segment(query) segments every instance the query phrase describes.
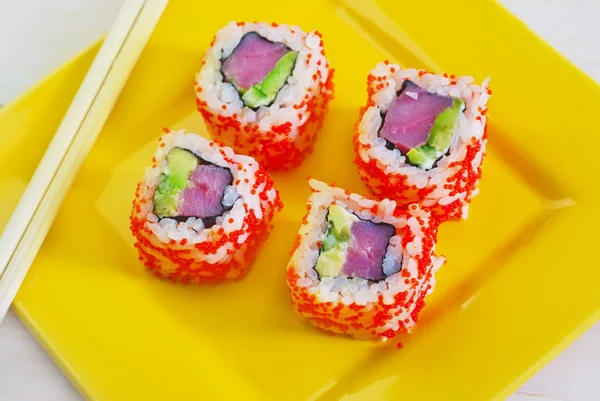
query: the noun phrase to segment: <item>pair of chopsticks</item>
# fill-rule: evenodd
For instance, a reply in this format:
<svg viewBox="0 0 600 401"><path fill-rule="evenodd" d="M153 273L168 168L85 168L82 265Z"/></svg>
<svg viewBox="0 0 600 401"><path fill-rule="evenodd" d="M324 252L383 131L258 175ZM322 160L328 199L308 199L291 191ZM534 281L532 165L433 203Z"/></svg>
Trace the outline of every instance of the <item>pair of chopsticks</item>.
<svg viewBox="0 0 600 401"><path fill-rule="evenodd" d="M127 0L101 47L69 108L10 219L0 237L0 323L5 315L40 248L80 166L92 147L163 11L169 0Z"/></svg>

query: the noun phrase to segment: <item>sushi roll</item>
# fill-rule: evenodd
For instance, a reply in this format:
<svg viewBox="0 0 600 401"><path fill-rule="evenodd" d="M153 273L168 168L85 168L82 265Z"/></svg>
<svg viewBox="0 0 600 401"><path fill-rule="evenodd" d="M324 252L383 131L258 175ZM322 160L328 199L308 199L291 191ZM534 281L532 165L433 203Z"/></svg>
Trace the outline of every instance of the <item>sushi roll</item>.
<svg viewBox="0 0 600 401"><path fill-rule="evenodd" d="M446 260L433 254L437 236L437 220L430 218L430 213L413 204L406 210L397 209L395 201L386 199L377 201L313 180L309 180L313 192L308 201L308 211L296 239L287 271L287 283L290 289L292 304L298 314L315 326L330 332L348 334L360 339L376 338L384 340L394 337L398 332L409 332L417 321L418 315L425 304L424 299L434 289L434 273Z"/></svg>
<svg viewBox="0 0 600 401"><path fill-rule="evenodd" d="M484 80L481 86L475 85L471 76L458 77L430 73L413 69L402 69L397 65L386 62L378 65L368 77L368 103L361 111L354 138L355 161L362 179L377 197L393 199L404 205L416 202L431 210L434 215L442 220L467 217L469 203L478 192L477 188L487 140L486 131L487 103L492 91L488 89L489 79Z"/></svg>
<svg viewBox="0 0 600 401"><path fill-rule="evenodd" d="M268 173L252 157L235 154L232 149L194 134L186 134L182 131L165 133L159 140L159 147L136 192L131 215L131 228L140 259L155 275L184 283L208 283L243 277L248 270L259 245L267 236L274 213L283 208L279 196Z"/></svg>
<svg viewBox="0 0 600 401"><path fill-rule="evenodd" d="M307 34L297 27L280 24L233 22L218 31L205 56L202 68L196 77L197 106L212 134L234 148L236 152L252 156L266 168L271 170L295 168L312 149L317 132L322 125L328 104L333 94L332 71L326 59L321 35L317 30Z"/></svg>

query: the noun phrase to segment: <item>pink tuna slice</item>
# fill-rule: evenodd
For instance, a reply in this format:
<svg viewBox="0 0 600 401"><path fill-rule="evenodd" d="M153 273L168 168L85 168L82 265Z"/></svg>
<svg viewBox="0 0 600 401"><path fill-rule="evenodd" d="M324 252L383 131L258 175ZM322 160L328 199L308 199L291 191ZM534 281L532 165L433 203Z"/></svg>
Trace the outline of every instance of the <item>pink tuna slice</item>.
<svg viewBox="0 0 600 401"><path fill-rule="evenodd" d="M453 102L453 98L449 96L443 96L431 93L410 81L405 81L404 85L399 96L395 100L386 114L384 123L378 135L393 144L405 154L411 149L425 145L429 137L430 132L437 117L444 110L452 106Z"/></svg>
<svg viewBox="0 0 600 401"><path fill-rule="evenodd" d="M253 31L245 35L238 45L223 63L222 70L227 82L234 81L237 88L246 90L255 85L261 83L268 74L275 66L278 61L289 51L288 47L281 43L271 42Z"/></svg>
<svg viewBox="0 0 600 401"><path fill-rule="evenodd" d="M377 224L370 221L357 220L351 225L351 240L348 249L345 263L342 269L342 274L351 277L358 277L369 280L380 280L386 277L383 271L382 263L391 237L395 234L395 228L391 225L383 223Z"/></svg>
<svg viewBox="0 0 600 401"><path fill-rule="evenodd" d="M232 175L229 169L209 164L197 165L191 176L187 186L180 194L178 201L179 214L182 216L191 216L204 219L210 217L219 216L224 212L224 208L221 202L226 186L231 184L232 180Z"/></svg>

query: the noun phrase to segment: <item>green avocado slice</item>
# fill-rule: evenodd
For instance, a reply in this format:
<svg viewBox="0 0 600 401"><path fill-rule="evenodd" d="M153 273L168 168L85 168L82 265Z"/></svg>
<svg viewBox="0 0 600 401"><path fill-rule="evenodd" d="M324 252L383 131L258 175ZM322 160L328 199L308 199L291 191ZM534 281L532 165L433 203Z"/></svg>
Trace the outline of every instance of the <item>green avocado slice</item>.
<svg viewBox="0 0 600 401"><path fill-rule="evenodd" d="M282 56L281 59L276 64L275 66L264 79L260 85L261 91L268 97L272 97L272 101L278 92L286 82L288 77L290 76L295 65L297 53L293 51L291 51Z"/></svg>
<svg viewBox="0 0 600 401"><path fill-rule="evenodd" d="M460 113L462 111L464 104L462 100L458 98L454 98L452 106L446 109L439 114L434 122L426 144L417 148L411 149L407 154L407 158L410 163L425 169L431 169L438 158L448 151L451 145L454 136Z"/></svg>
<svg viewBox="0 0 600 401"><path fill-rule="evenodd" d="M418 166L424 169L430 169L438 158L440 154L438 150L433 147L428 145L425 145L420 147L411 149L407 154L407 158L411 164Z"/></svg>
<svg viewBox="0 0 600 401"><path fill-rule="evenodd" d="M192 152L176 147L171 150L167 157L167 163L161 174L161 180L156 190L153 198L154 208L155 212L159 218L175 216L177 213L177 203L179 193L186 188L190 176L198 164L198 159Z"/></svg>
<svg viewBox="0 0 600 401"><path fill-rule="evenodd" d="M279 59L275 66L259 84L255 85L243 94L242 99L246 105L252 108L256 108L262 106L267 105L273 101L279 91L285 84L288 78L291 74L293 70L297 56L297 52L290 51Z"/></svg>
<svg viewBox="0 0 600 401"><path fill-rule="evenodd" d="M258 85L254 85L243 94L242 99L247 106L254 108L264 105L268 104L267 100L267 96L260 90Z"/></svg>
<svg viewBox="0 0 600 401"><path fill-rule="evenodd" d="M345 261L347 249L350 241L350 230L353 223L358 220L358 217L348 212L343 208L337 205L330 205L328 213L328 219L329 227L322 242L322 250L316 264L315 269L321 277L335 277L339 275Z"/></svg>
<svg viewBox="0 0 600 401"><path fill-rule="evenodd" d="M426 145L432 146L440 152L445 153L449 148L454 135L459 116L464 104L459 98L455 98L452 106L448 108L438 115L434 123Z"/></svg>
<svg viewBox="0 0 600 401"><path fill-rule="evenodd" d="M329 251L321 254L318 259L315 268L320 277L337 277L340 273L343 265L345 261L345 253L341 247L337 246Z"/></svg>

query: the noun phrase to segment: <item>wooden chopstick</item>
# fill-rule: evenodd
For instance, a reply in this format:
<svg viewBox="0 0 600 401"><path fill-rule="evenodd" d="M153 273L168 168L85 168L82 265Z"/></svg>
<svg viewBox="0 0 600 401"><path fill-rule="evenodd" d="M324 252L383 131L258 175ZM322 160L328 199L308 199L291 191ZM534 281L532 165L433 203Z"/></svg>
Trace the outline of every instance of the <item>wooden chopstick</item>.
<svg viewBox="0 0 600 401"><path fill-rule="evenodd" d="M28 271L81 165L94 143L152 32L169 0L129 0L126 1L91 66L66 114L4 230L0 238L0 323L8 309Z"/></svg>

